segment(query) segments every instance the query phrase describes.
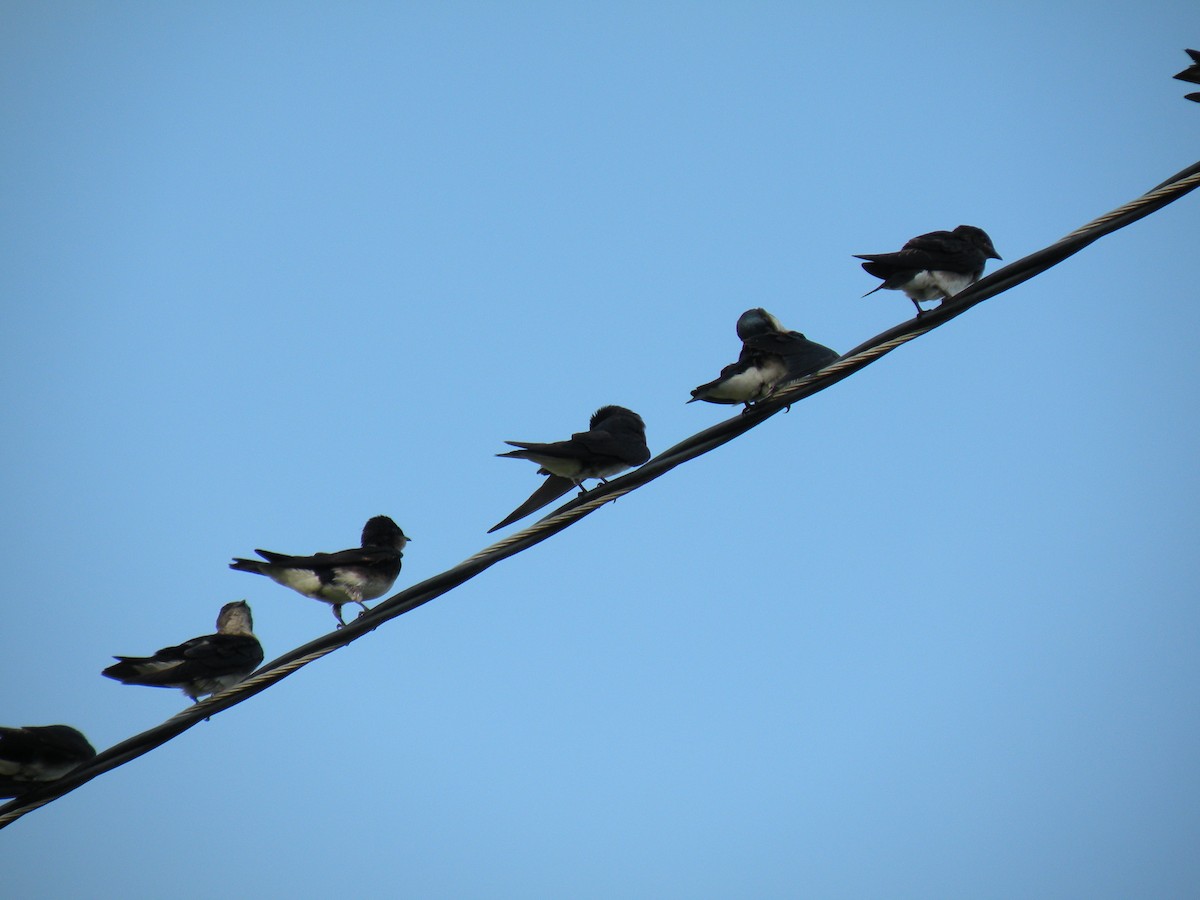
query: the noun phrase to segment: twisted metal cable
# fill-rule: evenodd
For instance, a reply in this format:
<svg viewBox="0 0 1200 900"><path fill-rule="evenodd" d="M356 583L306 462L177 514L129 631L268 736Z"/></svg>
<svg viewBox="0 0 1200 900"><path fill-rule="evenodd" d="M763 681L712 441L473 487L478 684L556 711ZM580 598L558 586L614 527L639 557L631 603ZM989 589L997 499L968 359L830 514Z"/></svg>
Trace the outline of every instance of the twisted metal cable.
<svg viewBox="0 0 1200 900"><path fill-rule="evenodd" d="M829 387L912 340L926 334L974 306L1049 269L1104 236L1154 212L1200 186L1200 162L1196 162L1138 198L1082 226L1050 246L1011 263L980 280L936 308L869 339L818 372L782 386L747 410L681 441L626 475L584 492L530 526L488 546L452 568L397 593L346 625L280 656L234 686L186 708L159 725L120 742L56 781L41 785L0 807L0 829L104 773L135 759L216 714L246 700L312 662L349 644L388 621L439 597L501 561L538 544L600 508L675 468L736 438L792 404Z"/></svg>

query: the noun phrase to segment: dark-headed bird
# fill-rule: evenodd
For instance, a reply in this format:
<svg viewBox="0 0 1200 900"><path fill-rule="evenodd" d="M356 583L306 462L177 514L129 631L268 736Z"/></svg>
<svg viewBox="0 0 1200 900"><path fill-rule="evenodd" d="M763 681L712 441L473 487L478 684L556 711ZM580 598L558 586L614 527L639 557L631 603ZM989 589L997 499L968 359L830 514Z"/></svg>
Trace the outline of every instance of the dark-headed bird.
<svg viewBox="0 0 1200 900"><path fill-rule="evenodd" d="M40 784L56 780L95 756L96 752L82 733L68 725L47 725L49 726L0 727L0 797L15 797Z"/></svg>
<svg viewBox="0 0 1200 900"><path fill-rule="evenodd" d="M645 435L645 423L639 415L623 407L610 405L598 409L591 417L588 431L573 434L568 440L549 443L510 441L504 442L519 449L497 454L501 457L531 460L540 466L538 474L546 475L547 479L530 498L502 521L489 529L491 533L554 501L575 487L585 490L582 483L585 479L598 479L605 484L608 477L646 462L650 457Z"/></svg>
<svg viewBox="0 0 1200 900"><path fill-rule="evenodd" d="M364 611L368 611L364 601L379 598L391 588L401 570L403 551L410 539L388 516L375 516L366 522L361 535L361 547L329 553L318 553L308 556L293 556L260 549L255 550L265 561L236 558L229 564L232 569L263 575L305 596L329 603L341 628L345 625L341 610L346 603L357 603Z"/></svg>
<svg viewBox="0 0 1200 900"><path fill-rule="evenodd" d="M1189 55L1192 61L1192 65L1173 76L1176 79L1196 84L1200 84L1200 51L1188 49L1185 52ZM1200 102L1200 92L1185 94L1185 99Z"/></svg>
<svg viewBox="0 0 1200 900"><path fill-rule="evenodd" d="M691 402L698 400L721 404L744 404L748 409L752 402L765 398L781 383L793 381L817 371L840 357L836 351L809 340L802 333L785 330L777 318L763 308L754 308L743 313L737 321L737 333L744 343L737 362L724 367L718 378L693 390Z"/></svg>
<svg viewBox="0 0 1200 900"><path fill-rule="evenodd" d="M911 238L899 252L855 255L859 259L867 260L861 266L871 275L883 279L883 283L865 295L884 289L902 290L916 306L918 316L922 315L921 301L944 300L955 295L980 278L988 259L1001 259L986 232L974 226L960 225L952 231L936 231Z"/></svg>
<svg viewBox="0 0 1200 900"><path fill-rule="evenodd" d="M254 634L250 607L244 600L223 605L217 620L217 633L194 638L179 645L163 648L150 657L116 657L117 663L103 670L102 675L127 684L181 689L192 700L198 702L201 696L215 694L241 681L257 668L264 658L262 647Z"/></svg>

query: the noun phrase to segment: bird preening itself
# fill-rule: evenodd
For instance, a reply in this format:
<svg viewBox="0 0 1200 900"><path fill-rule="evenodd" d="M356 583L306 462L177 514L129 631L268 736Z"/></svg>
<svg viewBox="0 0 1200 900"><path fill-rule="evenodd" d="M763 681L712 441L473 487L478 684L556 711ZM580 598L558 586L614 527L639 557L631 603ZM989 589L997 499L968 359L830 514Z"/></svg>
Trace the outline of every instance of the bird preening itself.
<svg viewBox="0 0 1200 900"><path fill-rule="evenodd" d="M181 689L192 700L198 702L201 696L215 694L241 681L258 667L264 657L261 645L254 634L250 607L244 600L223 605L218 617L216 633L191 639L179 645L163 648L150 657L134 657L116 656L117 663L103 670L102 675L127 684Z"/></svg>
<svg viewBox="0 0 1200 900"><path fill-rule="evenodd" d="M531 460L540 466L538 473L547 476L546 480L526 501L503 520L487 531L491 533L554 501L576 487L585 490L582 482L587 479L598 479L605 484L608 477L646 462L650 457L645 435L645 423L639 415L624 407L610 405L598 409L591 417L588 431L573 434L569 439L550 443L511 441L504 442L519 449L497 454L501 457Z"/></svg>
<svg viewBox="0 0 1200 900"><path fill-rule="evenodd" d="M95 756L96 752L83 734L74 728L62 724L44 726L0 727L0 797L15 797L42 783L57 780Z"/></svg>
<svg viewBox="0 0 1200 900"><path fill-rule="evenodd" d="M230 564L231 569L264 575L302 595L329 603L340 628L345 625L341 609L347 603L357 603L365 611L369 610L364 601L380 597L392 587L402 567L403 550L410 539L390 517L380 515L367 520L361 535L361 547L328 553L318 553L308 556L293 556L260 549L255 551L263 560L235 558Z"/></svg>
<svg viewBox="0 0 1200 900"><path fill-rule="evenodd" d="M738 318L736 329L744 344L737 361L724 367L717 379L693 389L691 402L699 400L720 404L744 404L746 408L769 395L779 385L812 374L840 357L836 351L809 340L801 333L784 329L776 317L762 308L752 308Z"/></svg>
<svg viewBox="0 0 1200 900"><path fill-rule="evenodd" d="M980 278L988 259L1001 259L986 232L974 226L960 225L951 231L935 231L912 238L898 252L856 255L857 259L867 260L861 266L871 275L883 279L883 283L865 295L884 289L902 290L916 306L918 317L924 312L919 302L949 299Z"/></svg>

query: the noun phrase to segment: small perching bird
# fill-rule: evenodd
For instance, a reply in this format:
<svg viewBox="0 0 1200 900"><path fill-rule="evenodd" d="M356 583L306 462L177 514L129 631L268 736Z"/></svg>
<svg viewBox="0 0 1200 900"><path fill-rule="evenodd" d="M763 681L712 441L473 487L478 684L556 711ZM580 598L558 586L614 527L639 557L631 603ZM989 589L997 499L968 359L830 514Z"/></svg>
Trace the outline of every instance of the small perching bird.
<svg viewBox="0 0 1200 900"><path fill-rule="evenodd" d="M582 482L587 479L599 479L603 484L611 476L646 462L651 455L646 442L644 421L639 415L624 407L610 405L599 408L590 418L588 431L573 434L568 440L546 443L511 441L504 442L520 449L496 454L500 457L526 459L539 464L538 474L547 475L546 481L520 506L487 532L493 532L552 502L576 487L586 492Z"/></svg>
<svg viewBox="0 0 1200 900"><path fill-rule="evenodd" d="M771 394L778 385L812 374L840 357L836 351L809 340L801 333L784 329L776 317L762 308L754 308L744 312L738 319L736 329L744 344L737 361L723 368L718 378L694 389L689 403L699 400L719 404L744 404L746 408Z"/></svg>
<svg viewBox="0 0 1200 900"><path fill-rule="evenodd" d="M318 553L308 556L293 556L260 549L255 550L265 561L236 558L229 564L231 569L263 575L303 595L330 604L340 627L345 625L341 610L346 603L355 603L367 612L364 601L374 599L384 594L392 587L401 569L404 548L410 539L390 517L380 515L367 520L361 535L361 547L329 553Z"/></svg>
<svg viewBox="0 0 1200 900"><path fill-rule="evenodd" d="M981 277L988 259L1001 259L986 232L976 226L960 225L951 231L935 231L912 238L898 252L854 255L859 259L866 260L861 267L871 275L883 279L883 283L863 296L867 296L881 289L902 290L916 306L918 318L924 311L919 302L947 299L960 292Z"/></svg>
<svg viewBox="0 0 1200 900"><path fill-rule="evenodd" d="M96 751L81 732L69 726L60 724L44 726L0 727L0 797L15 797L38 785L59 779L96 755Z"/></svg>
<svg viewBox="0 0 1200 900"><path fill-rule="evenodd" d="M1184 50L1192 60L1192 64L1187 68L1172 76L1176 79L1195 84L1200 84L1200 51L1192 49ZM1194 92L1185 95L1185 99L1200 102L1200 92Z"/></svg>
<svg viewBox="0 0 1200 900"><path fill-rule="evenodd" d="M102 674L126 684L180 689L192 700L198 702L201 696L215 694L239 682L255 670L264 658L262 647L252 630L251 608L244 600L223 605L218 617L216 633L191 639L179 645L163 648L150 657L132 657L116 656L117 663L103 670Z"/></svg>

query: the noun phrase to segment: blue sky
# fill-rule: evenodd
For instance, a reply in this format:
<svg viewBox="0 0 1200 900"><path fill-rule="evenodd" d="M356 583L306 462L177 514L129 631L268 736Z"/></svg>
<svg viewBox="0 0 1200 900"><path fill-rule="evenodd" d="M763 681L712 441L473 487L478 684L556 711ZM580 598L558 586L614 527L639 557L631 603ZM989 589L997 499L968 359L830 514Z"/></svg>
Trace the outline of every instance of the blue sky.
<svg viewBox="0 0 1200 900"><path fill-rule="evenodd" d="M1199 159L1200 109L1170 77L1200 42L1200 10L1191 2L1116 5L782 4L9 4L0 15L3 284L4 570L10 573L1 724L73 723L101 749L164 720L188 702L180 693L121 686L98 675L113 654L140 654L210 630L221 604L246 597L269 659L331 628L327 607L225 566L258 546L295 553L350 547L370 515L389 514L412 536L398 588L441 571L491 542L484 532L537 486L532 465L494 458L506 439L564 438L608 402L638 410L656 452L730 412L684 400L737 354L736 316L760 304L813 339L842 351L912 315L902 295L878 293L850 254L894 249L914 234L967 222L986 228L1007 261L1038 249ZM1200 879L1200 680L1197 534L1196 196L1187 197L430 604L9 827L0 836L6 883L27 898L178 895L489 897L1182 897Z"/></svg>

